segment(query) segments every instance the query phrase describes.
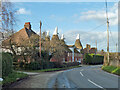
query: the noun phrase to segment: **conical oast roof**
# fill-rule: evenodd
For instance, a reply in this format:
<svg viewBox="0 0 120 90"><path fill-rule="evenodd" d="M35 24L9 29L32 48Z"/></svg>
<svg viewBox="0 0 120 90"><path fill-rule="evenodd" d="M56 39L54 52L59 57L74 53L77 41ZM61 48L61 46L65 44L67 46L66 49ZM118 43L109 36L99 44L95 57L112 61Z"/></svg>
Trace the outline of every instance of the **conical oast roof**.
<svg viewBox="0 0 120 90"><path fill-rule="evenodd" d="M75 47L79 49L82 49L82 45L79 39L78 38L75 42Z"/></svg>
<svg viewBox="0 0 120 90"><path fill-rule="evenodd" d="M52 41L55 40L59 40L59 39L58 35L53 35L52 37Z"/></svg>
<svg viewBox="0 0 120 90"><path fill-rule="evenodd" d="M82 49L82 45L80 41L80 37L78 33L75 43L75 47L78 49Z"/></svg>
<svg viewBox="0 0 120 90"><path fill-rule="evenodd" d="M45 37L45 41L50 41L50 37Z"/></svg>
<svg viewBox="0 0 120 90"><path fill-rule="evenodd" d="M47 35L45 37L45 41L50 41L49 31L47 31Z"/></svg>
<svg viewBox="0 0 120 90"><path fill-rule="evenodd" d="M52 37L52 41L55 40L59 40L58 33L58 28L56 27Z"/></svg>
<svg viewBox="0 0 120 90"><path fill-rule="evenodd" d="M64 38L65 40L64 35L63 33L61 36L61 40L59 40L65 44Z"/></svg>

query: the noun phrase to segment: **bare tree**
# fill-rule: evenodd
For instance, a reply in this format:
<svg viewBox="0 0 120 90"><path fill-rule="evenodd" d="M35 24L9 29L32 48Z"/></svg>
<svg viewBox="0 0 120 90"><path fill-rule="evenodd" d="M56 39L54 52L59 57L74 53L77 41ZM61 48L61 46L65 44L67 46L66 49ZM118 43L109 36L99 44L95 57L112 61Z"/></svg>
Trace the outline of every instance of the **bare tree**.
<svg viewBox="0 0 120 90"><path fill-rule="evenodd" d="M59 40L51 40L50 45L50 51L53 55L53 56L58 63L61 63L62 62L64 57L65 57L65 52L67 51L67 47L65 43Z"/></svg>
<svg viewBox="0 0 120 90"><path fill-rule="evenodd" d="M14 33L15 29L14 31L14 27L13 27L16 21L15 16L15 12L16 12L13 8L13 4L7 0L4 1L6 2L1 2L1 12L0 16L2 20L1 21L2 26L1 29L0 29L3 34L3 38L5 38L9 36Z"/></svg>
<svg viewBox="0 0 120 90"><path fill-rule="evenodd" d="M5 2L1 2L0 16L1 20L1 24L0 28L1 36L2 40L1 38L0 42L4 40L14 33L15 32L14 27L14 26L16 22L15 14L16 12L14 9L13 5L10 1L6 0L3 1ZM12 52L13 52L13 55L15 58L16 54L13 48L13 43L10 42L12 41L10 38L9 43L9 47Z"/></svg>

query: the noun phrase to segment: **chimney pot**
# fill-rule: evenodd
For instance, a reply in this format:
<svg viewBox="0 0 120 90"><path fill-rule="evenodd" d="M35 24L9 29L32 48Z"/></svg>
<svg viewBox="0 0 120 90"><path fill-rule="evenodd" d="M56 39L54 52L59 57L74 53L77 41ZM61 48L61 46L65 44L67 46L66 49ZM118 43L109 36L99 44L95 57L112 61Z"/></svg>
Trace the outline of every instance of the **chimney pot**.
<svg viewBox="0 0 120 90"><path fill-rule="evenodd" d="M26 29L31 30L31 26L30 22L25 22L24 27L24 28L28 28Z"/></svg>

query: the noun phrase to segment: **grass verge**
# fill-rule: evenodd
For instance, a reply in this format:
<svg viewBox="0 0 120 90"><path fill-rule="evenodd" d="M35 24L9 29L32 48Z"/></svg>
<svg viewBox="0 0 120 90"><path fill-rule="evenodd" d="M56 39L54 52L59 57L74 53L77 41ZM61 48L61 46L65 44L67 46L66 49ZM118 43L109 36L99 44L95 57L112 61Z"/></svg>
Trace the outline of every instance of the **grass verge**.
<svg viewBox="0 0 120 90"><path fill-rule="evenodd" d="M3 86L9 85L10 84L16 81L24 78L28 76L27 74L16 72L12 72L12 73L5 77L4 78L2 82Z"/></svg>
<svg viewBox="0 0 120 90"><path fill-rule="evenodd" d="M82 67L80 66L71 66L71 67L59 68L55 68L47 69L39 70L42 72L48 72L57 71L70 69L75 68Z"/></svg>
<svg viewBox="0 0 120 90"><path fill-rule="evenodd" d="M120 76L120 67L110 66L102 66L102 70L107 71L107 72L115 74Z"/></svg>
<svg viewBox="0 0 120 90"><path fill-rule="evenodd" d="M52 68L48 69L36 70L21 70L19 71L32 72L51 72L64 70L75 68L81 67L79 64L78 66L74 66L61 68Z"/></svg>
<svg viewBox="0 0 120 90"><path fill-rule="evenodd" d="M2 85L2 82L0 80L0 85Z"/></svg>

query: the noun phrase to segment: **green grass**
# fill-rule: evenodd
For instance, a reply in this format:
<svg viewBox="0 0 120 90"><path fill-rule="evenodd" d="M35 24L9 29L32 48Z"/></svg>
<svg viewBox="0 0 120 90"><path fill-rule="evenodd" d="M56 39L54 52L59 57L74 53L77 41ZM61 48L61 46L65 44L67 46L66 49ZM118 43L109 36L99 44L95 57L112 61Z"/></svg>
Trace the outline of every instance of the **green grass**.
<svg viewBox="0 0 120 90"><path fill-rule="evenodd" d="M2 85L2 82L0 80L0 85Z"/></svg>
<svg viewBox="0 0 120 90"><path fill-rule="evenodd" d="M27 74L16 72L12 72L12 73L5 77L4 78L2 84L9 84L16 81L16 80L29 76Z"/></svg>
<svg viewBox="0 0 120 90"><path fill-rule="evenodd" d="M48 69L36 70L23 70L21 71L32 72L48 72L57 71L70 69L75 68L81 67L79 64L78 66L74 66L61 68L52 68Z"/></svg>
<svg viewBox="0 0 120 90"><path fill-rule="evenodd" d="M120 67L110 66L102 66L102 68L103 70L108 72L111 73L118 75L120 75Z"/></svg>
<svg viewBox="0 0 120 90"><path fill-rule="evenodd" d="M114 74L120 75L120 67L117 68L111 72Z"/></svg>

